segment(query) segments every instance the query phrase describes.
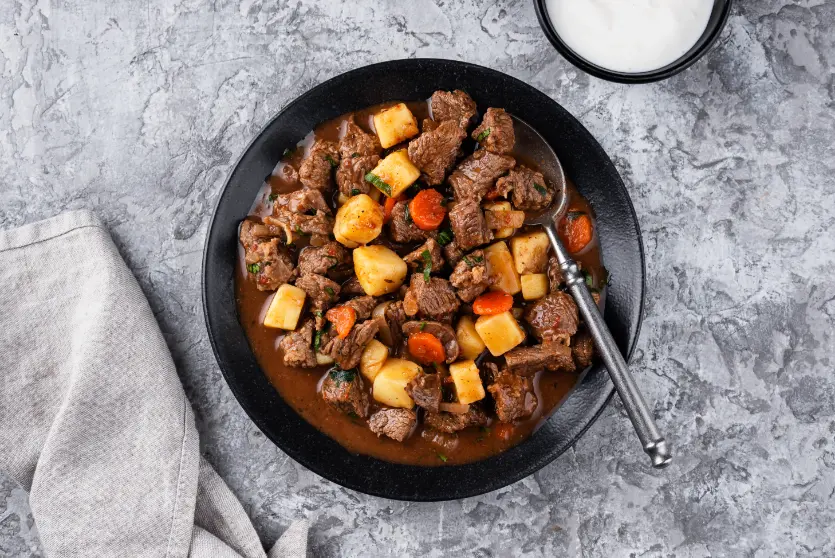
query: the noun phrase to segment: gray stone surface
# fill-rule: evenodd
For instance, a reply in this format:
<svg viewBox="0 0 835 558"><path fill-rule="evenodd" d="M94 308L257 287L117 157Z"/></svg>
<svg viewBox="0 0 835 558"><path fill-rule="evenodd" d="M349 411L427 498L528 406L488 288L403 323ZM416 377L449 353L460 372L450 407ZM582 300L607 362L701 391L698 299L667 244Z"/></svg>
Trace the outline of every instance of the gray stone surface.
<svg viewBox="0 0 835 558"><path fill-rule="evenodd" d="M835 382L833 373L835 170L835 1L739 0L717 48L685 74L655 85L623 86L588 78L560 58L542 37L530 0L373 2L264 1L0 0L0 228L15 227L72 208L91 207L105 220L149 298L164 331L197 414L205 454L244 503L265 542L272 542L294 518L312 520L312 547L318 556L778 556L831 556L835 554ZM483 497L437 504L399 503L354 493L315 476L274 447L247 419L222 380L208 345L200 309L200 258L209 214L227 172L240 152L272 114L307 88L346 70L377 61L414 56L452 57L494 67L534 84L576 114L612 155L632 195L644 234L648 269L646 318L633 368L678 452L674 466L662 472L649 470L620 404L613 404L574 449L528 479ZM23 491L4 478L0 483L0 556L39 556L36 533Z"/></svg>

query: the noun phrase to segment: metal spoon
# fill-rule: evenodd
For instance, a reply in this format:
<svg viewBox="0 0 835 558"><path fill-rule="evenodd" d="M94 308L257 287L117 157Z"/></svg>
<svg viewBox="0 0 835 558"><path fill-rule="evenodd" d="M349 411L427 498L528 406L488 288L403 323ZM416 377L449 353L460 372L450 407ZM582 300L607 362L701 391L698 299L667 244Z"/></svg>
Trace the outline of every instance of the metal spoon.
<svg viewBox="0 0 835 558"><path fill-rule="evenodd" d="M531 126L514 116L514 129L517 149L534 158L545 178L555 189L555 200L551 207L542 214L527 220L525 225L541 225L547 234L560 265L564 279L591 333L593 339L646 453L651 457L652 466L656 468L666 467L672 459L671 451L665 439L661 434L629 369L587 288L584 276L559 239L555 225L564 215L568 206L567 186L564 173L558 158L545 139Z"/></svg>

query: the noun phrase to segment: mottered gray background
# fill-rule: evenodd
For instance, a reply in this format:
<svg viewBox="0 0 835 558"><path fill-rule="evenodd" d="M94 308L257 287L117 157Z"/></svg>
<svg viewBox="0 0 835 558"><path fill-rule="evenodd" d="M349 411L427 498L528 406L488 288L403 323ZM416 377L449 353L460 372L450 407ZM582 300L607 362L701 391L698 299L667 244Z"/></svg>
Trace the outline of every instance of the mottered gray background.
<svg viewBox="0 0 835 558"><path fill-rule="evenodd" d="M835 1L738 0L717 48L688 71L663 83L627 87L590 78L559 57L541 34L531 0L288 1L0 0L0 228L11 228L75 208L93 208L106 223L151 302L197 414L204 452L246 507L265 543L271 543L296 518L312 520L311 546L316 556L727 556L833 556L835 552L835 398L833 327L835 323L835 75ZM647 251L647 313L633 367L677 453L673 466L661 472L649 469L621 405L616 400L572 450L529 478L489 495L446 503L401 503L362 495L328 482L295 463L266 439L246 417L222 379L207 341L200 304L201 251L211 210L226 175L245 146L276 111L305 90L341 72L373 62L406 57L451 57L499 69L536 86L562 104L587 126L615 161L636 206ZM25 492L0 475L0 556L41 556Z"/></svg>

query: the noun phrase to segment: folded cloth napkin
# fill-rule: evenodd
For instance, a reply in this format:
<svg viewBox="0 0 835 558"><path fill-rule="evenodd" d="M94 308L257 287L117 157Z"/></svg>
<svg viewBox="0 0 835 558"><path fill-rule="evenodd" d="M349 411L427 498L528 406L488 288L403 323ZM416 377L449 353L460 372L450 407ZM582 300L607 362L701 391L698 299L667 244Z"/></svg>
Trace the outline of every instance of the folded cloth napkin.
<svg viewBox="0 0 835 558"><path fill-rule="evenodd" d="M90 212L74 212L0 234L0 467L30 492L30 505L47 557L268 557L242 506L208 463L201 459L193 414L165 342L144 295L101 223ZM306 556L307 526L299 521L291 526L269 552L269 558Z"/></svg>

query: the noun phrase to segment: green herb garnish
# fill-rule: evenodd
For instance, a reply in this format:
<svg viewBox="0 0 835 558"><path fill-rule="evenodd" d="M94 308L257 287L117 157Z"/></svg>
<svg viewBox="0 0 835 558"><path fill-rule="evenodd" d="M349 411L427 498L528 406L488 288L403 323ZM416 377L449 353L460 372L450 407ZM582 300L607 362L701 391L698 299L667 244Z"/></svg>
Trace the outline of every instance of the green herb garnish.
<svg viewBox="0 0 835 558"><path fill-rule="evenodd" d="M584 270L582 273L583 273L585 282L588 287L591 288L593 287L593 279L592 274Z"/></svg>
<svg viewBox="0 0 835 558"><path fill-rule="evenodd" d="M261 268L261 264L259 263L254 263L246 266L247 271L252 274L256 274L260 272Z"/></svg>
<svg viewBox="0 0 835 558"><path fill-rule="evenodd" d="M352 158L356 158L360 157L360 154L356 152L353 152L351 156Z"/></svg>
<svg viewBox="0 0 835 558"><path fill-rule="evenodd" d="M476 140L476 141L480 142L487 138L490 134L491 132L491 128L487 128L479 134L477 135Z"/></svg>
<svg viewBox="0 0 835 558"><path fill-rule="evenodd" d="M316 310L314 313L315 316L321 318L323 317L323 312L320 310Z"/></svg>
<svg viewBox="0 0 835 558"><path fill-rule="evenodd" d="M430 253L428 249L421 252L421 257L424 263L423 271L424 282L429 283L430 281L430 276L432 269L432 258Z"/></svg>
<svg viewBox="0 0 835 558"><path fill-rule="evenodd" d="M355 379L356 375L356 371L353 369L347 370L343 370L337 367L335 367L329 371L329 375L330 379L334 381L338 386L344 382L351 382Z"/></svg>
<svg viewBox="0 0 835 558"><path fill-rule="evenodd" d="M452 231L448 229L444 229L438 234L437 241L441 246L445 246L450 243L453 239L453 235Z"/></svg>
<svg viewBox="0 0 835 558"><path fill-rule="evenodd" d="M483 261L483 257L479 256L475 256L470 259L469 257L465 256L462 259L468 266L472 268Z"/></svg>
<svg viewBox="0 0 835 558"><path fill-rule="evenodd" d="M423 331L427 325L426 322L421 322L420 324L419 331Z"/></svg>
<svg viewBox="0 0 835 558"><path fill-rule="evenodd" d="M328 269L331 269L337 266L339 262L339 260L337 257L331 256L326 256L328 255L324 256L326 258L334 261L334 263L329 266Z"/></svg>
<svg viewBox="0 0 835 558"><path fill-rule="evenodd" d="M533 186L536 191L540 193L539 194L543 196L547 195L547 189L543 186L536 183L534 183Z"/></svg>
<svg viewBox="0 0 835 558"><path fill-rule="evenodd" d="M338 164L334 158L331 155L327 154L325 156L325 160L330 164L332 168L337 168Z"/></svg>
<svg viewBox="0 0 835 558"><path fill-rule="evenodd" d="M268 200L271 202L275 201L279 195L272 193L268 196Z"/></svg>
<svg viewBox="0 0 835 558"><path fill-rule="evenodd" d="M448 461L448 457L443 454L439 453L437 455L440 460L446 463Z"/></svg>
<svg viewBox="0 0 835 558"><path fill-rule="evenodd" d="M329 287L325 287L325 292L331 296L335 296L335 292L334 289L328 286Z"/></svg>
<svg viewBox="0 0 835 558"><path fill-rule="evenodd" d="M295 149L287 148L283 151L282 157L286 157L292 154L294 150Z"/></svg>
<svg viewBox="0 0 835 558"><path fill-rule="evenodd" d="M365 175L364 179L369 182L385 194L390 197L392 197L392 190L390 185L389 185L376 175L370 172Z"/></svg>
<svg viewBox="0 0 835 558"><path fill-rule="evenodd" d="M318 351L319 348L321 344L321 339L322 331L318 330L315 331L315 332L313 344L314 351Z"/></svg>
<svg viewBox="0 0 835 558"><path fill-rule="evenodd" d="M404 218L407 223L409 223L413 222L412 218L410 213L409 204L405 204L405 209Z"/></svg>
<svg viewBox="0 0 835 558"><path fill-rule="evenodd" d="M358 189L352 189L351 191L351 195L354 196L358 195L362 192Z"/></svg>

